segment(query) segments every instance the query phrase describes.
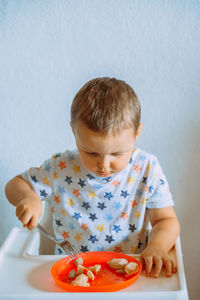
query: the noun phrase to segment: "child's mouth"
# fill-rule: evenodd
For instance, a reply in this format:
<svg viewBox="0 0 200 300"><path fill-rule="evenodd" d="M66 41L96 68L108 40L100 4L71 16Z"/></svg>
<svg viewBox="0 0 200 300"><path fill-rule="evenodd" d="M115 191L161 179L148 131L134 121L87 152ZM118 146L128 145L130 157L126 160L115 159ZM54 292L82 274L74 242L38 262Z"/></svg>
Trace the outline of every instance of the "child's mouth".
<svg viewBox="0 0 200 300"><path fill-rule="evenodd" d="M103 177L107 177L112 174L111 173L111 172L97 172L98 175Z"/></svg>

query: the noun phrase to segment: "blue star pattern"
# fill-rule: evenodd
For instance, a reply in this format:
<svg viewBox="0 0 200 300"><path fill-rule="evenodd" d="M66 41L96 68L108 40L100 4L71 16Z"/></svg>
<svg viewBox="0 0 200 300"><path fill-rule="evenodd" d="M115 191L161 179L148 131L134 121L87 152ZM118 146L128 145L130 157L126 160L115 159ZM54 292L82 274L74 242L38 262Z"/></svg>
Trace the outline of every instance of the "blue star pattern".
<svg viewBox="0 0 200 300"><path fill-rule="evenodd" d="M59 220L55 219L55 222L58 227L64 226L63 225L63 223L62 225L61 220Z"/></svg>
<svg viewBox="0 0 200 300"><path fill-rule="evenodd" d="M160 179L160 184L163 185L165 184L165 181L162 179Z"/></svg>
<svg viewBox="0 0 200 300"><path fill-rule="evenodd" d="M142 183L146 184L147 182L147 177L143 177Z"/></svg>
<svg viewBox="0 0 200 300"><path fill-rule="evenodd" d="M92 207L90 205L89 203L90 202L83 202L82 207L84 207L86 210Z"/></svg>
<svg viewBox="0 0 200 300"><path fill-rule="evenodd" d="M57 248L57 253L55 254L62 255L63 254L63 250L62 252L61 248Z"/></svg>
<svg viewBox="0 0 200 300"><path fill-rule="evenodd" d="M59 185L58 190L61 194L65 194L66 192L64 187L60 186Z"/></svg>
<svg viewBox="0 0 200 300"><path fill-rule="evenodd" d="M136 224L129 224L129 229L132 233L133 232L137 229L135 225Z"/></svg>
<svg viewBox="0 0 200 300"><path fill-rule="evenodd" d="M80 157L77 151L67 151L53 156L52 159L48 160L38 168L31 168L22 175L26 181L30 183L40 198L48 201L52 214L54 233L56 238L62 239L66 236L79 252L96 251L119 251L131 253L133 248L140 252L146 247L147 241L147 229L149 220L145 213L147 208L152 208L165 207L173 205L172 199L167 181L157 160L154 156L136 148L126 167L118 173L114 173L108 177L99 177L83 168L80 162ZM56 250L58 254L60 250Z"/></svg>
<svg viewBox="0 0 200 300"><path fill-rule="evenodd" d="M75 226L71 221L69 224L69 228L73 231L76 227Z"/></svg>
<svg viewBox="0 0 200 300"><path fill-rule="evenodd" d="M81 213L77 213L75 212L73 216L73 219L74 217L77 221L79 218L82 218L80 214Z"/></svg>
<svg viewBox="0 0 200 300"><path fill-rule="evenodd" d="M44 188L44 190L40 190L40 195L42 198L46 198L48 195L45 190Z"/></svg>
<svg viewBox="0 0 200 300"><path fill-rule="evenodd" d="M96 217L96 213L94 214L90 213L89 219L91 219L93 221L99 218Z"/></svg>
<svg viewBox="0 0 200 300"><path fill-rule="evenodd" d="M105 217L106 220L109 221L113 219L113 218L112 214L106 214Z"/></svg>
<svg viewBox="0 0 200 300"><path fill-rule="evenodd" d="M97 235L90 235L90 237L91 238L87 239L93 243L97 242L98 240L96 236Z"/></svg>
<svg viewBox="0 0 200 300"><path fill-rule="evenodd" d="M108 182L113 178L111 177L107 177L102 179L105 180L107 182Z"/></svg>
<svg viewBox="0 0 200 300"><path fill-rule="evenodd" d="M150 185L152 186L149 186L149 193L152 193L153 189L154 191L154 186Z"/></svg>
<svg viewBox="0 0 200 300"><path fill-rule="evenodd" d="M119 210L122 206L120 202L115 202L114 205L115 208Z"/></svg>
<svg viewBox="0 0 200 300"><path fill-rule="evenodd" d="M89 250L87 246L81 245L80 251L84 253L84 252L88 252Z"/></svg>
<svg viewBox="0 0 200 300"><path fill-rule="evenodd" d="M102 203L98 202L98 204L97 208L100 208L102 210L106 208L105 203Z"/></svg>
<svg viewBox="0 0 200 300"><path fill-rule="evenodd" d="M89 174L87 174L87 177L91 180L95 179L95 177L93 175Z"/></svg>
<svg viewBox="0 0 200 300"><path fill-rule="evenodd" d="M114 197L111 192L105 192L104 198L105 198L109 200L113 197Z"/></svg>
<svg viewBox="0 0 200 300"><path fill-rule="evenodd" d="M51 168L50 164L46 164L45 168L44 169L48 172L49 172Z"/></svg>
<svg viewBox="0 0 200 300"><path fill-rule="evenodd" d="M116 232L117 233L122 230L120 227L120 225L114 225L112 230Z"/></svg>
<svg viewBox="0 0 200 300"><path fill-rule="evenodd" d="M106 235L106 237L105 242L106 240L109 244L114 241L116 240L114 240L112 235L108 236L110 235Z"/></svg>
<svg viewBox="0 0 200 300"><path fill-rule="evenodd" d="M128 196L129 196L128 191L125 191L121 190L121 195L119 195L125 198Z"/></svg>
<svg viewBox="0 0 200 300"><path fill-rule="evenodd" d="M68 184L69 186L72 182L73 184L72 178L73 177L66 176L66 179L65 180Z"/></svg>
<svg viewBox="0 0 200 300"><path fill-rule="evenodd" d="M36 178L36 176L31 176L32 181L35 183L39 182L38 181Z"/></svg>
<svg viewBox="0 0 200 300"><path fill-rule="evenodd" d="M85 181L79 178L79 180L78 184L82 187L86 186L86 185Z"/></svg>

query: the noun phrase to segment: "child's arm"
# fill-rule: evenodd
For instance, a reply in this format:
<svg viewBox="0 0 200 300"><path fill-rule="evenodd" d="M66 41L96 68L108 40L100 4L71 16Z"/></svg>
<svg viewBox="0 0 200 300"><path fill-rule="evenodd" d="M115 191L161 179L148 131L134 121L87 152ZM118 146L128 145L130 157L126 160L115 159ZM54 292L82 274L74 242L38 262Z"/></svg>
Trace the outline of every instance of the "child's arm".
<svg viewBox="0 0 200 300"><path fill-rule="evenodd" d="M169 252L175 244L177 238L180 232L180 227L175 213L173 207L165 207L167 208L153 209L148 209L150 222L151 222L152 228L150 235L150 240L146 248L142 253L140 259L142 263L145 263L147 277L151 274L153 264L155 264L154 277L159 277L162 267L165 266L166 272L166 276L171 276L171 272L176 272L176 262L169 257Z"/></svg>
<svg viewBox="0 0 200 300"><path fill-rule="evenodd" d="M31 187L28 182L27 182L20 176L16 176L6 184L5 190L6 196L9 202L15 206L16 206L16 215L21 222L23 223L24 227L28 227L30 230L36 227L37 225L42 212L42 206L40 198L38 196Z"/></svg>

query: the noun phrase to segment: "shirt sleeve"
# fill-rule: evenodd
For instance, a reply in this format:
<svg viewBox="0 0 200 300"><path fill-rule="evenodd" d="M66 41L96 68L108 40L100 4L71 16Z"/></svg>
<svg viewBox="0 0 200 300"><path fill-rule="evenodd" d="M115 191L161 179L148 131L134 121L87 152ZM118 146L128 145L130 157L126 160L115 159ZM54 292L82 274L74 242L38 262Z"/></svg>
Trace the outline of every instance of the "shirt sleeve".
<svg viewBox="0 0 200 300"><path fill-rule="evenodd" d="M175 205L174 204L167 180L158 161L156 157L152 156L152 159L149 165L149 174L147 184L147 199L146 204L147 208L162 208L167 207Z"/></svg>
<svg viewBox="0 0 200 300"><path fill-rule="evenodd" d="M53 186L54 166L54 159L52 158L47 160L38 168L36 167L32 167L28 170L22 173L21 175L25 181L26 180L31 185L39 197L42 199L50 198L53 194Z"/></svg>

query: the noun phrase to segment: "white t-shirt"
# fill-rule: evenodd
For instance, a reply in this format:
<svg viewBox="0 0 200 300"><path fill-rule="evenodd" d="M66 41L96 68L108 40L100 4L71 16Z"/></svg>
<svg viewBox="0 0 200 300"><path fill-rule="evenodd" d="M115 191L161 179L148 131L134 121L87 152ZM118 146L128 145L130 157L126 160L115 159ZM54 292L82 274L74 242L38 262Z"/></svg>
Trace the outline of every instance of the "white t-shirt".
<svg viewBox="0 0 200 300"><path fill-rule="evenodd" d="M80 160L79 154L77 150L73 151L68 150L63 153L53 155L52 158L46 161L38 168L31 168L22 174L23 178L31 184L38 195L41 199L46 198L51 207L53 222L53 226L56 238L67 238L74 246L78 252L95 251L112 251L128 253L140 253L147 245L149 223L148 212L147 208L162 208L174 205L167 181L157 159L154 155L148 153L138 148L133 151L131 159L125 169L106 178L99 177L85 169ZM57 248L55 253L62 253L61 249Z"/></svg>

